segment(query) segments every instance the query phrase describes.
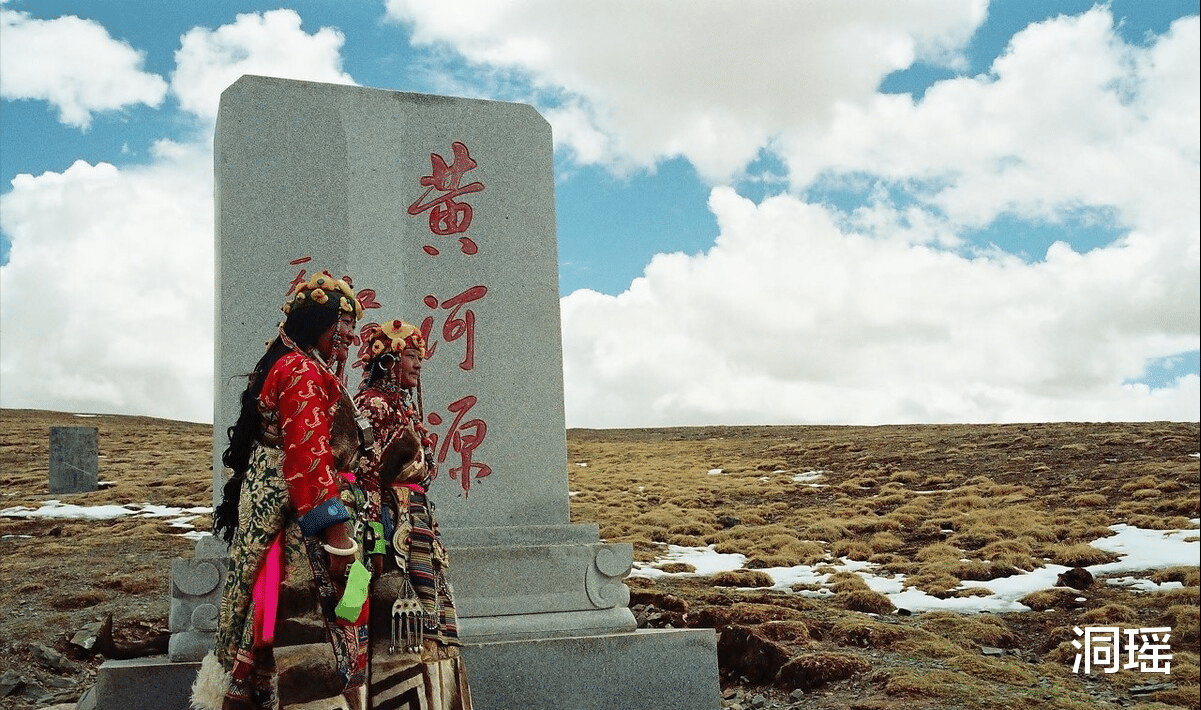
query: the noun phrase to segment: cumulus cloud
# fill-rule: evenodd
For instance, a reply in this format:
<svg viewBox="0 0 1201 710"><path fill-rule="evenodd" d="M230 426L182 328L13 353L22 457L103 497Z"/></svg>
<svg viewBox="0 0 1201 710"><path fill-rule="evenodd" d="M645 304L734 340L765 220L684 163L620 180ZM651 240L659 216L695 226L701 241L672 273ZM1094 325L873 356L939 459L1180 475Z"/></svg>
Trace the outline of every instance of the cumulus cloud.
<svg viewBox="0 0 1201 710"><path fill-rule="evenodd" d="M197 27L186 33L175 56L176 68L171 77L171 90L179 99L182 108L210 123L215 121L221 92L245 73L284 78L343 84L357 83L341 69L341 48L346 38L335 28L321 28L312 35L302 31L300 16L293 10L281 9L263 13L239 14L234 22L213 30Z"/></svg>
<svg viewBox="0 0 1201 710"><path fill-rule="evenodd" d="M1128 46L1114 33L1114 20L1107 9L1099 8L1075 17L1062 17L1033 25L1018 33L987 75L939 82L917 103L907 95L879 95L863 105L839 104L828 132L792 132L778 143L797 190L838 174L872 175L878 182L899 186L957 225L985 226L1004 213L1054 221L1083 207L1116 210L1120 227L1166 227L1196 215L1199 118L1198 17L1181 19L1149 47Z"/></svg>
<svg viewBox="0 0 1201 710"><path fill-rule="evenodd" d="M1155 359L1197 350L1199 341L1198 20L1189 16L1140 46L1123 42L1106 7L1037 24L1019 33L987 73L937 82L920 97L880 95L882 78L917 61L958 67L965 44L986 17L983 0L914 0L863 4L608 1L595 7L542 0L450 0L437 6L391 0L388 13L409 25L414 42L437 52L459 52L475 75L522 73L570 157L623 170L683 155L716 184L708 202L721 234L704 254L659 254L627 291L614 297L583 290L562 299L567 415L569 426L641 426L719 423L857 423L1197 419L1201 392L1195 374L1158 389L1129 384ZM60 173L20 176L5 196L0 226L12 240L11 262L0 268L0 394L5 406L129 412L205 420L212 414L212 151L207 133L196 145L161 143L151 164L129 169L81 162ZM307 35L294 11L279 10L185 33L170 85L182 108L209 127L222 90L244 72L353 84L341 67L342 34L327 28ZM1044 253L1020 257L973 243L966 232L990 226L1002 215L1057 223L1082 213L1102 215L1118 235L1114 242L1087 251L1071 247L1071 231ZM754 202L721 185L764 154L786 166L789 193ZM819 200L821 189L843 183L867 193L853 209Z"/></svg>
<svg viewBox="0 0 1201 710"><path fill-rule="evenodd" d="M94 166L80 160L63 172L18 176L5 199L0 225L13 240L10 262L0 268L4 297L0 303L0 331L4 347L0 353L0 394L8 407L28 406L69 411L115 411L198 421L210 420L212 390L213 258L211 175L211 156L200 149L163 145L152 165L124 170L102 163Z"/></svg>
<svg viewBox="0 0 1201 710"><path fill-rule="evenodd" d="M1179 255L1157 239L1137 239L1082 255L1058 244L1043 262L1032 264L1002 253L968 257L901 239L844 231L827 208L782 195L756 204L720 187L709 202L722 230L715 246L702 256L659 255L627 292L614 297L581 290L562 300L568 419L576 426L648 426L725 423L866 423L1196 419L1198 379L1192 375L1164 392L1121 383L1140 374L1146 359L1196 348L1198 249Z"/></svg>
<svg viewBox="0 0 1201 710"><path fill-rule="evenodd" d="M213 286L214 252L211 133L204 130L194 143L158 142L147 165L119 168L110 164L79 161L61 172L17 176L4 198L0 227L12 243L9 263L0 266L0 397L5 406L137 414L211 422L213 387ZM342 83L351 81L340 69L341 34L324 28L309 36L299 29L299 18L290 10L238 16L235 23L212 30L196 28L184 36L171 86L182 106L205 124L214 121L220 92L243 72ZM75 85L89 78L85 68L77 65L61 83ZM33 73L37 67L21 66L14 73ZM10 37L5 27L4 45L7 52Z"/></svg>
<svg viewBox="0 0 1201 710"><path fill-rule="evenodd" d="M833 105L871 101L882 78L919 60L951 66L961 62L959 51L987 15L984 0L880 0L856 3L791 3L768 0L734 3L717 0L648 3L632 0L582 4L543 0L496 2L492 0L449 0L435 5L407 0L387 0L388 16L410 24L415 44L446 44L482 69L523 72L537 86L565 99L560 109L571 120L555 124L557 142L577 150L578 157L621 167L654 165L658 160L683 155L711 180L736 175L781 133L824 124ZM594 150L598 132L607 138L604 154Z"/></svg>
<svg viewBox="0 0 1201 710"><path fill-rule="evenodd" d="M126 43L112 38L104 27L93 21L67 16L49 20L34 19L28 13L0 8L0 68L0 96L4 99L34 99L47 101L58 108L61 123L83 129L90 127L93 113L115 110L138 104L159 107L166 93L167 84L160 76L142 70L144 55Z"/></svg>
<svg viewBox="0 0 1201 710"><path fill-rule="evenodd" d="M619 297L579 291L563 300L568 420L583 426L793 422L870 423L1092 419L1197 419L1199 378L1190 375L1160 390L1125 383L1139 378L1150 361L1198 349L1199 307L1197 17L1181 19L1148 47L1129 46L1116 37L1109 11L1099 8L1075 17L1060 17L1021 31L987 76L938 82L920 99L878 95L866 102L836 101L824 131L794 130L772 145L789 165L796 193L753 204L726 188L715 189L709 202L722 230L713 248L703 255L663 254ZM1005 213L1055 222L1084 209L1110 215L1122 236L1105 247L1078 254L1065 240L1030 262L1002 251L971 246L960 236L965 228L986 226ZM805 201L804 187L843 176L880 188L852 213Z"/></svg>

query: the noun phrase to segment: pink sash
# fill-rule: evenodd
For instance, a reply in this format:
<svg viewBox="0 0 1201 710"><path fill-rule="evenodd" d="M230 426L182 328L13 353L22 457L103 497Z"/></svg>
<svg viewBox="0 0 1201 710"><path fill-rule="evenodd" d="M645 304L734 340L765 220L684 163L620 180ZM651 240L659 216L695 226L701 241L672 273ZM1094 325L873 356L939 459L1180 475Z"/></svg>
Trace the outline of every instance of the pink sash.
<svg viewBox="0 0 1201 710"><path fill-rule="evenodd" d="M278 605L278 597L282 574L282 532L275 539L269 548L262 568L257 577L253 591L254 607L254 645L257 649L273 645Z"/></svg>

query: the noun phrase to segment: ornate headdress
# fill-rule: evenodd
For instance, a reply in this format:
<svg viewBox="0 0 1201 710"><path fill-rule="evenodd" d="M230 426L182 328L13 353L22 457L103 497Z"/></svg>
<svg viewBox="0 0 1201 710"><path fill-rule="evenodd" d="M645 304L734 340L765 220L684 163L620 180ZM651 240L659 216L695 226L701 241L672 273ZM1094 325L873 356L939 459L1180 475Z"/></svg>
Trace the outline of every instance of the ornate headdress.
<svg viewBox="0 0 1201 710"><path fill-rule="evenodd" d="M425 359L425 341L419 328L399 320L391 320L382 324L370 323L363 327L360 336L362 343L359 352L359 359L356 365L366 366L383 356L390 353L398 354L407 349L414 349L418 351L421 358Z"/></svg>
<svg viewBox="0 0 1201 710"><path fill-rule="evenodd" d="M307 281L301 280L293 287L281 309L286 314L290 314L292 310L305 307L316 306L334 310L340 313L350 313L357 321L363 317L363 309L352 289L346 281L334 277L327 271L316 271Z"/></svg>

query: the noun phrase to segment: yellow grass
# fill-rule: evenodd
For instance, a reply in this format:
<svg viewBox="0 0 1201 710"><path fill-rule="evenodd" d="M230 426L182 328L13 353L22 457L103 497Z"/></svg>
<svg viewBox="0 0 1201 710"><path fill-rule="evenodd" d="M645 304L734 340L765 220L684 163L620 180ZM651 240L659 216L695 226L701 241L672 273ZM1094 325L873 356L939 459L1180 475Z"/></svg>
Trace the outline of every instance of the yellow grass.
<svg viewBox="0 0 1201 710"><path fill-rule="evenodd" d="M858 575L837 574L838 557L872 561L878 573L904 574L903 585L948 598L990 593L963 583L1059 564L1095 565L1111 558L1088 545L1119 523L1164 530L1191 527L1201 491L1196 457L1199 427L1194 423L1092 424L1087 423L894 427L721 427L567 432L571 522L596 523L605 542L631 542L637 561L659 561L670 544L743 554L752 568L717 576L627 580L634 606L674 597L672 624L721 629L740 624L782 649L791 687L768 682L755 690L782 702L796 686L813 686L802 702L809 710L978 708L1090 710L1098 705L1089 684L1111 689L1125 706L1197 707L1198 567L1132 573L1154 581L1183 583L1185 588L1140 594L1099 581L1085 591L1063 588L1041 589L1020 601L1036 611L999 614L904 613L867 588ZM148 614L148 629L165 622L167 581L161 560L190 555L191 545L154 520L60 523L57 537L38 536L38 555L26 559L8 539L0 561L7 588L6 607L56 625L45 631L20 616L7 615L0 630L11 643L16 671L36 666L16 638L60 643L63 629L103 610ZM119 502L206 505L212 492L206 429L140 421L141 430L101 417L102 479L115 481L113 488L80 497L82 504ZM1133 698L1127 686L1145 679L1130 675L1093 682L1071 674L1073 625L1091 623L1173 627L1173 689ZM33 445L45 436L11 436L7 427L0 460L5 476L26 476L3 490L3 506L40 504L32 482L45 479L45 451ZM814 565L816 574L832 574L830 585L799 585L796 591L775 589L763 568ZM81 559L111 559L115 537L134 555L103 574L75 573ZM720 656L723 685L740 684L732 659ZM36 530L40 524L1 519L6 533ZM1010 649L1022 656L982 657L980 646ZM658 563L666 572L695 573L687 564ZM794 483L794 474L821 470L821 479ZM73 561L59 566L45 565L47 559Z"/></svg>

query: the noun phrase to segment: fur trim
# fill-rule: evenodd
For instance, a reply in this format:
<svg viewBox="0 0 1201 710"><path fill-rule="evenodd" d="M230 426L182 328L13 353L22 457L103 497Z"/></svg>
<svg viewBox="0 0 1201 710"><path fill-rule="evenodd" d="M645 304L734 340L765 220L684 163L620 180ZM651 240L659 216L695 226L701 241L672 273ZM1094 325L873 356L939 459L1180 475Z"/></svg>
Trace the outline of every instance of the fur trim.
<svg viewBox="0 0 1201 710"><path fill-rule="evenodd" d="M230 673L224 670L214 653L208 652L202 660L200 669L192 688L191 702L190 706L191 710L221 710L225 696L229 690L231 679Z"/></svg>

